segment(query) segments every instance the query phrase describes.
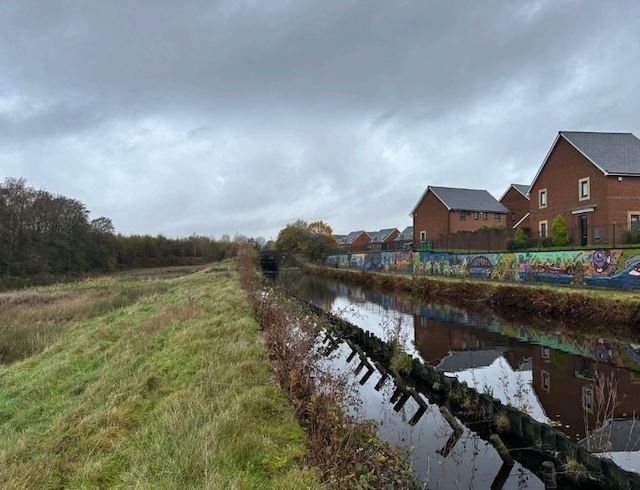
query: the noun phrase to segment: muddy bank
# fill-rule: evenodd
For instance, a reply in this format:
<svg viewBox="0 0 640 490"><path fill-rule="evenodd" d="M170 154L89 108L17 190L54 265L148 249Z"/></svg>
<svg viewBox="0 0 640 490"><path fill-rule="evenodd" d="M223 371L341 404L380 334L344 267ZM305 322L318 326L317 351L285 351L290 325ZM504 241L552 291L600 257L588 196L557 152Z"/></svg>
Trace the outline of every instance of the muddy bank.
<svg viewBox="0 0 640 490"><path fill-rule="evenodd" d="M636 301L593 297L573 291L558 291L546 288L524 287L516 285L493 284L486 282L456 281L445 281L425 276L404 276L370 272L316 267L307 267L306 272L321 276L330 277L358 285L407 292L427 301L445 301L451 304L480 312L489 310L512 319L515 315L567 321L577 328L588 328L591 333L599 331L627 336L640 334L640 302Z"/></svg>

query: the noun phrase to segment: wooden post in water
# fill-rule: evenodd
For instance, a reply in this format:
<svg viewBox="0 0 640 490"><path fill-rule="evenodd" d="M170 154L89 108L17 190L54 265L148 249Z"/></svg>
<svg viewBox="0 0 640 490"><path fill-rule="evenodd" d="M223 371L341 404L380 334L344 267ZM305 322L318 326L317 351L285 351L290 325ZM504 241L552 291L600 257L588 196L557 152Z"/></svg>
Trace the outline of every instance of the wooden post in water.
<svg viewBox="0 0 640 490"><path fill-rule="evenodd" d="M499 435L495 434L491 434L490 439L491 444L492 444L505 464L512 467L514 465L514 461L509 453L508 449L504 444Z"/></svg>
<svg viewBox="0 0 640 490"><path fill-rule="evenodd" d="M542 468L543 472L542 479L545 486L545 490L554 490L558 488L557 485L556 472L554 463L550 461L546 461L542 463Z"/></svg>

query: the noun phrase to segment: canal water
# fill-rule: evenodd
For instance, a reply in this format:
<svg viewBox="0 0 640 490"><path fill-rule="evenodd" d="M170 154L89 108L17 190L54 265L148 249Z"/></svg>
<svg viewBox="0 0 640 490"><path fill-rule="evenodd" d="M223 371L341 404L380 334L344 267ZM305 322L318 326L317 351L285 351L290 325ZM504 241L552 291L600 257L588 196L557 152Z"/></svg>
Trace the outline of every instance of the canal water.
<svg viewBox="0 0 640 490"><path fill-rule="evenodd" d="M640 472L640 421L635 422L640 408L640 343L589 335L560 323L533 321L508 321L495 316L474 313L445 304L427 303L403 294L390 293L348 284L331 279L291 272L280 274L278 280L285 289L374 333L382 339L399 336L407 352L482 392L486 392L542 421L549 423L576 440L581 440L595 452L602 453L627 470ZM536 476L517 463L505 480L501 473L501 460L491 445L467 428L452 441L453 430L438 410L429 409L415 425L408 424L418 406L412 398L397 412L390 402L394 386L390 383L379 390L373 389L379 379L372 379L363 385L354 383L361 400L357 416L378 420L380 437L408 451L417 476L431 488L489 488L496 479L504 479L503 488L544 488ZM342 343L333 356L334 369L349 372L349 347Z"/></svg>

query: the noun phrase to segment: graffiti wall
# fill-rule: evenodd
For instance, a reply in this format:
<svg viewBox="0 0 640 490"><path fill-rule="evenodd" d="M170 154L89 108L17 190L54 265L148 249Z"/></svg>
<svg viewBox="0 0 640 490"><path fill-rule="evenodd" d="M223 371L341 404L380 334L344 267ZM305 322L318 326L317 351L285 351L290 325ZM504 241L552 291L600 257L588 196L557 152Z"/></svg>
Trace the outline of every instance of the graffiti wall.
<svg viewBox="0 0 640 490"><path fill-rule="evenodd" d="M466 277L507 281L526 281L556 284L568 284L623 289L640 289L640 254L623 261L621 249L604 249L598 250L472 254L459 254L403 251L391 252L376 252L335 255L328 257L327 262L331 266L341 268L356 268L371 271L385 271L424 274L437 276Z"/></svg>

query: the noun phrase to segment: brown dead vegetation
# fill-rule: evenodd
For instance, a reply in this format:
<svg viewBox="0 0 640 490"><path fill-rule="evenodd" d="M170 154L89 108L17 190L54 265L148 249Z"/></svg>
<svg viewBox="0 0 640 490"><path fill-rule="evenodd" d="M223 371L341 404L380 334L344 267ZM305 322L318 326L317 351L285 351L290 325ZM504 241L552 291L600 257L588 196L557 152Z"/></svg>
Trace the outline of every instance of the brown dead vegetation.
<svg viewBox="0 0 640 490"><path fill-rule="evenodd" d="M402 461L397 450L377 439L374 425L358 422L347 414L348 391L342 381L319 368L318 353L314 346L321 318L311 315L273 289L263 289L255 273L255 269L249 259L240 257L244 288L249 292L255 315L263 331L263 336L270 353L272 373L292 403L298 420L307 433L310 442L305 459L308 464L320 468L323 481L332 488L358 489L365 488L384 488L407 489L415 488L412 472Z"/></svg>
<svg viewBox="0 0 640 490"><path fill-rule="evenodd" d="M41 351L56 340L58 333L64 324L101 315L132 303L141 297L161 292L167 289L167 285L160 282L148 282L137 284L108 287L93 287L55 291L26 291L0 294L0 364L7 364L30 356Z"/></svg>

